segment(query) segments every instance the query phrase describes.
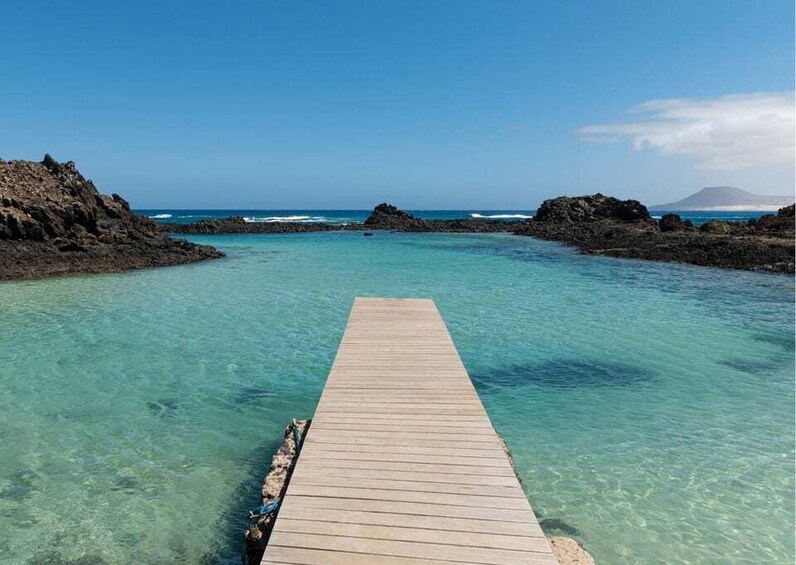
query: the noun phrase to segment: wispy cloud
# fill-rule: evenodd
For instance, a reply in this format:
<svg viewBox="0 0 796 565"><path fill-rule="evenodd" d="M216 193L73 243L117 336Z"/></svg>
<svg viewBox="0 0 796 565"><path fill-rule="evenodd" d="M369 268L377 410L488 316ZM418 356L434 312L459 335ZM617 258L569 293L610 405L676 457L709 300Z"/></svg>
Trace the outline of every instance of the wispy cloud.
<svg viewBox="0 0 796 565"><path fill-rule="evenodd" d="M794 164L794 130L795 125L794 92L769 92L764 93L735 94L709 99L661 99L649 101L631 110L632 114L640 114L640 119L634 121L587 125L579 130L579 136L584 141L606 143L630 141L636 150L652 149L668 155L685 155L697 158L697 168L712 170L736 170L759 165Z"/></svg>

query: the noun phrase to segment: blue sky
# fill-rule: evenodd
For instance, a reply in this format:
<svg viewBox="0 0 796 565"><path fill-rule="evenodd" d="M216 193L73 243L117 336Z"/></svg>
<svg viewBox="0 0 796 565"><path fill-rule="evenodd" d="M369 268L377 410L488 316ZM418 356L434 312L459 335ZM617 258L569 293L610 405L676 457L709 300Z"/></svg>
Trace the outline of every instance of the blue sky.
<svg viewBox="0 0 796 565"><path fill-rule="evenodd" d="M734 185L759 193L793 193L794 12L791 0L465 1L376 1L124 2L0 0L3 32L0 36L0 158L40 159L46 151L61 161L71 160L106 193L120 192L138 208L367 208L385 199L405 208L532 209L545 197L600 192L654 203L675 200L708 185Z"/></svg>

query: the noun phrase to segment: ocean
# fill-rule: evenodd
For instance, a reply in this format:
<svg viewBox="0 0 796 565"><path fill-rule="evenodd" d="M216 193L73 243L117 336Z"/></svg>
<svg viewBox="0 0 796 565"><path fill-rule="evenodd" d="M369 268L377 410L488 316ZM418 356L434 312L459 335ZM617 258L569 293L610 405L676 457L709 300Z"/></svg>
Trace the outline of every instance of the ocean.
<svg viewBox="0 0 796 565"><path fill-rule="evenodd" d="M336 224L363 222L372 210L320 210L306 209L284 210L255 210L249 209L207 210L193 209L189 210L169 209L139 209L135 212L161 222L184 224L233 216L241 216L251 222L289 222L312 223L324 222ZM498 219L523 221L535 215L536 210L408 210L411 214L422 219L456 219L469 218ZM762 216L765 212L705 212L683 211L657 211L650 214L656 219L669 212L678 213L684 220L689 219L697 226L709 220L714 219L728 221L745 221Z"/></svg>
<svg viewBox="0 0 796 565"><path fill-rule="evenodd" d="M794 559L794 283L790 276L586 256L557 243L507 235L377 233L372 237L343 233L190 236L191 240L220 247L228 256L218 261L117 274L67 277L0 284L0 562L12 564L238 563L247 510L257 506L260 483L289 420L312 416L355 296L433 297L494 424L511 449L526 491L547 533L568 535L582 542L600 563L792 563ZM273 215L314 215L293 211Z"/></svg>

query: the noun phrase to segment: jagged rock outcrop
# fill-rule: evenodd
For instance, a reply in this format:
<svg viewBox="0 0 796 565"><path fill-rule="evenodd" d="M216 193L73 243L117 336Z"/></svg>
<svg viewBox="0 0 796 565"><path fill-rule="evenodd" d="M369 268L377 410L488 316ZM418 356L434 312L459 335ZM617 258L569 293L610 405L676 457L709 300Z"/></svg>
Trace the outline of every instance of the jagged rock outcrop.
<svg viewBox="0 0 796 565"><path fill-rule="evenodd" d="M658 223L659 228L662 232L683 231L693 229L693 223L689 220L683 221L678 214L667 213L661 217Z"/></svg>
<svg viewBox="0 0 796 565"><path fill-rule="evenodd" d="M767 216L747 222L732 222L712 221L702 225L699 230L692 229L678 217L670 217L660 223L648 219L648 211L634 201L621 201L597 194L593 197L560 198L544 202L535 218L524 223L514 231L518 234L558 241L577 247L584 253L625 258L681 262L704 266L772 272L794 273L794 206L782 208L776 216Z"/></svg>
<svg viewBox="0 0 796 565"><path fill-rule="evenodd" d="M381 203L375 207L373 211L363 224L366 229L389 230L414 231L424 228L426 223L422 220L416 218L410 214L388 203Z"/></svg>
<svg viewBox="0 0 796 565"><path fill-rule="evenodd" d="M594 195L570 197L566 196L544 201L534 217L533 221L541 222L578 223L604 221L634 222L644 221L651 222L651 217L646 207L636 200L621 200L598 193Z"/></svg>
<svg viewBox="0 0 796 565"><path fill-rule="evenodd" d="M134 214L125 200L117 194L110 196L100 194L92 182L81 175L72 161L60 164L47 154L42 162L18 161L0 161L0 280L37 277L58 274L85 272L107 272L154 266L178 264L223 256L216 249L168 238L152 220Z"/></svg>

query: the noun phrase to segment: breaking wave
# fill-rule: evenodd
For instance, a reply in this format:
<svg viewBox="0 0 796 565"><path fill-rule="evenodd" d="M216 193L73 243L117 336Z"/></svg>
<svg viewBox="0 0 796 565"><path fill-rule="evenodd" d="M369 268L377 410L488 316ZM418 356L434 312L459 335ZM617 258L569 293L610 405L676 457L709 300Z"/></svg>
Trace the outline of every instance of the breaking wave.
<svg viewBox="0 0 796 565"><path fill-rule="evenodd" d="M244 217L244 221L251 223L273 223L296 222L302 223L323 222L327 220L324 216L319 216L293 215L295 216L280 216L258 217Z"/></svg>
<svg viewBox="0 0 796 565"><path fill-rule="evenodd" d="M484 215L477 213L472 213L469 215L473 218L484 219L529 219L534 216L522 214L504 214Z"/></svg>

